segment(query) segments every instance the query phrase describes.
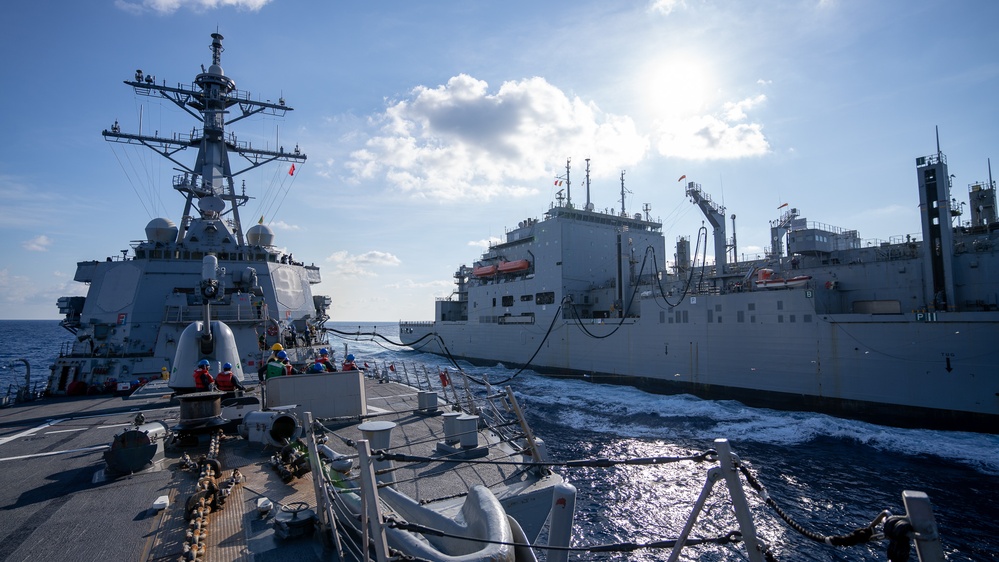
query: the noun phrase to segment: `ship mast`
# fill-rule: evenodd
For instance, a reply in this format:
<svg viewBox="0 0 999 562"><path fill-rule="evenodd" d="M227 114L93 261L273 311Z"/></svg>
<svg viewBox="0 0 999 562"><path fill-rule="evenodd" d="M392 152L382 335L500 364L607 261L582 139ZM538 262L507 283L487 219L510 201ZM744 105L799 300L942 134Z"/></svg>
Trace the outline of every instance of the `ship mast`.
<svg viewBox="0 0 999 562"><path fill-rule="evenodd" d="M243 232L237 208L246 203L250 197L235 192L234 177L273 161L304 162L307 158L297 147L290 153L279 146L276 150L254 149L246 142L239 142L233 132L226 137L225 126L258 113L280 117L293 109L285 105L283 97L276 103L250 100L249 93L236 90L235 81L225 75L220 65L223 35L214 32L211 37L212 65L195 77L194 87L180 84L175 87L155 83L155 78L137 69L134 80L125 80L138 94L146 96L162 96L202 122L200 134L196 127L189 133L176 133L170 138L137 134L122 133L117 124L102 133L107 141L146 146L177 165L182 174L174 177L173 187L187 198L177 241L183 241L190 223L191 211L197 198L201 214L210 217L223 213L227 205L232 215L233 230L239 245L244 245ZM193 168L175 159L176 153L196 145L199 151ZM232 171L229 155L230 150L242 156L249 165L238 171ZM238 106L239 112L227 120L233 106Z"/></svg>

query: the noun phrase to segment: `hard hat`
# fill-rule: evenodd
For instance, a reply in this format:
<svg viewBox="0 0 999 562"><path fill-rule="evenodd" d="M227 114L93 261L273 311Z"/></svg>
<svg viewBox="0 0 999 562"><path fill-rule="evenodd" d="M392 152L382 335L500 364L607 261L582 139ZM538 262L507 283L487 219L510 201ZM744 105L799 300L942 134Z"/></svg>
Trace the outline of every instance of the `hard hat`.
<svg viewBox="0 0 999 562"><path fill-rule="evenodd" d="M276 343L271 347L272 351L279 351L284 349L282 345L280 343Z"/></svg>
<svg viewBox="0 0 999 562"><path fill-rule="evenodd" d="M228 363L228 362L223 365L223 370L231 370L232 368L232 367L231 363Z"/></svg>
<svg viewBox="0 0 999 562"><path fill-rule="evenodd" d="M321 355L328 355L328 353L329 353L327 348L322 348L319 350Z"/></svg>
<svg viewBox="0 0 999 562"><path fill-rule="evenodd" d="M354 359L354 355L353 354L349 354L346 356L346 360L351 361L355 360Z"/></svg>
<svg viewBox="0 0 999 562"><path fill-rule="evenodd" d="M277 352L277 357L281 359L286 359L287 357L287 353L284 351L282 350Z"/></svg>
<svg viewBox="0 0 999 562"><path fill-rule="evenodd" d="M209 362L207 359L203 359L199 361L198 365L201 366L209 366L210 363Z"/></svg>

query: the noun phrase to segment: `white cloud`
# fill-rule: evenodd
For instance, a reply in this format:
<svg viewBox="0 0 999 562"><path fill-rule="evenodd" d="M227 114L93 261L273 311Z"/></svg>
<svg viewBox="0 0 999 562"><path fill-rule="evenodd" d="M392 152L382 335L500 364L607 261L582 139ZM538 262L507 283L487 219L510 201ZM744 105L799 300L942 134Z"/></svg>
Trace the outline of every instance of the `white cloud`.
<svg viewBox="0 0 999 562"><path fill-rule="evenodd" d="M276 230L295 231L299 231L303 229L300 226L287 223L283 221L273 221L267 224Z"/></svg>
<svg viewBox="0 0 999 562"><path fill-rule="evenodd" d="M700 115L667 119L659 123L655 147L662 156L696 160L732 159L765 155L771 150L760 123L743 123L739 122L747 119L747 111L766 101L766 95L761 95L739 101L725 103L720 116L710 115Z"/></svg>
<svg viewBox="0 0 999 562"><path fill-rule="evenodd" d="M22 247L29 251L36 251L41 252L48 251L49 247L52 243L51 239L44 235L39 235L32 239L22 242Z"/></svg>
<svg viewBox="0 0 999 562"><path fill-rule="evenodd" d="M115 0L115 6L124 11L134 14L139 14L152 11L162 15L171 14L185 7L194 12L198 13L219 8L234 7L239 10L258 11L271 0L143 0L136 2L124 0Z"/></svg>
<svg viewBox="0 0 999 562"><path fill-rule="evenodd" d="M649 7L649 12L661 14L665 16L671 14L674 10L687 7L684 0L651 0Z"/></svg>
<svg viewBox="0 0 999 562"><path fill-rule="evenodd" d="M345 251L338 251L327 257L326 261L332 264L336 275L346 277L369 277L378 275L369 267L390 266L396 266L401 265L401 260L393 254L379 251L371 251L358 255L352 255Z"/></svg>
<svg viewBox="0 0 999 562"><path fill-rule="evenodd" d="M535 194L538 182L550 174L550 165L574 154L597 159L605 170L616 170L641 160L650 145L630 118L603 113L596 105L568 95L539 77L503 83L495 94L489 93L487 82L462 74L450 79L447 84L436 88L416 87L406 99L391 104L375 121L380 130L363 148L352 153L347 166L357 180L384 179L395 188L413 197L449 200L469 199L488 200L498 196L517 197Z"/></svg>
<svg viewBox="0 0 999 562"><path fill-rule="evenodd" d="M487 249L492 245L498 244L504 241L500 238L496 237L489 237L491 238L478 240L468 242L468 246L479 248L483 250Z"/></svg>

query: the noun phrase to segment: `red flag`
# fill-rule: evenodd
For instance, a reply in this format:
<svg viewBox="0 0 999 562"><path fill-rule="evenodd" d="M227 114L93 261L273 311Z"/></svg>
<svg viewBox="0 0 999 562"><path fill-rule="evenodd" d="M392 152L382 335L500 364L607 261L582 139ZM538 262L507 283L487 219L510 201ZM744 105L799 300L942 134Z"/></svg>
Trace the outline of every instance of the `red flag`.
<svg viewBox="0 0 999 562"><path fill-rule="evenodd" d="M295 171L295 166L293 163L290 168L288 174L291 176L293 176Z"/></svg>
<svg viewBox="0 0 999 562"><path fill-rule="evenodd" d="M788 203L784 203L778 207L778 211L780 209L788 206Z"/></svg>
<svg viewBox="0 0 999 562"><path fill-rule="evenodd" d="M554 185L557 186L561 186L563 182L562 180L555 180Z"/></svg>
<svg viewBox="0 0 999 562"><path fill-rule="evenodd" d="M683 181L686 177L686 175L684 174L677 180L678 182Z"/></svg>

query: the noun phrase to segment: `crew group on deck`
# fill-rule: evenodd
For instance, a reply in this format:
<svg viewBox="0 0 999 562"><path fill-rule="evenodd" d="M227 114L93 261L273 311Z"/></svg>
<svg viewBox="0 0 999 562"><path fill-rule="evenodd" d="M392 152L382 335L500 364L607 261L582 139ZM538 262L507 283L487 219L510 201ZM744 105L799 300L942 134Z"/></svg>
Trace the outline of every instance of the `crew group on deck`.
<svg viewBox="0 0 999 562"><path fill-rule="evenodd" d="M338 371L330 352L327 348L321 348L313 363L303 371L297 371L290 362L287 354L282 345L276 343L271 347L272 353L257 373L261 382L274 377L291 375L302 372L310 374ZM348 354L342 364L340 370L347 371L358 370L352 354Z"/></svg>

